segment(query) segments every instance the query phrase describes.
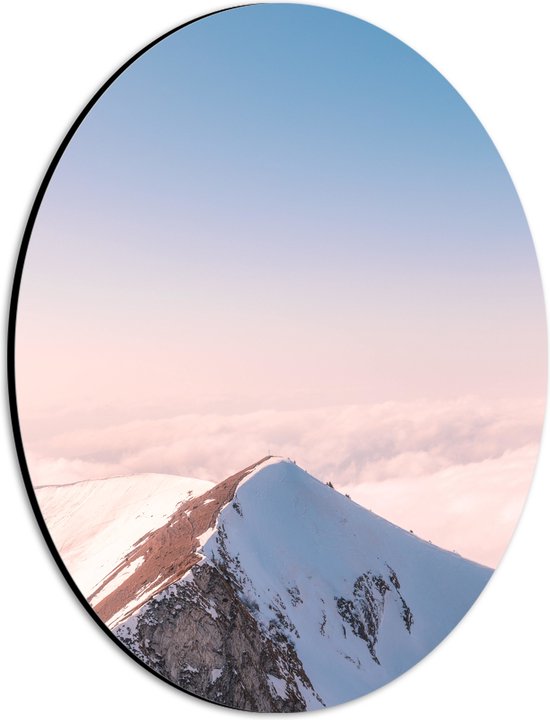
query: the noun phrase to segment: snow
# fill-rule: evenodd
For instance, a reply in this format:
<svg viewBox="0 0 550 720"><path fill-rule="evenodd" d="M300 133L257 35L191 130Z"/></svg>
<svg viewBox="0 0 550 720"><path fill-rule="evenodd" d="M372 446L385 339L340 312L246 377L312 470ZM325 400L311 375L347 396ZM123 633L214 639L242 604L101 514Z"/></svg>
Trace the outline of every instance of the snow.
<svg viewBox="0 0 550 720"><path fill-rule="evenodd" d="M141 556L122 568L102 589L93 596L93 601L94 605L98 604L102 599L106 597L118 587L122 584L122 582L135 572L135 571L143 562L144 558Z"/></svg>
<svg viewBox="0 0 550 720"><path fill-rule="evenodd" d="M210 674L211 682L215 682L222 674L223 670L222 668L213 668Z"/></svg>
<svg viewBox="0 0 550 720"><path fill-rule="evenodd" d="M208 614L214 619L218 618L218 613L211 602L205 609Z"/></svg>
<svg viewBox="0 0 550 720"><path fill-rule="evenodd" d="M130 476L78 482L71 485L52 485L35 488L39 505L53 540L68 570L83 594L87 597L100 585L102 581L123 559L133 546L146 534L164 524L180 502L201 494L213 487L212 483L196 479L164 474L141 474Z"/></svg>
<svg viewBox="0 0 550 720"><path fill-rule="evenodd" d="M272 689L276 695L283 699L287 699L286 682L284 679L276 677L270 674L267 674L267 678L269 682Z"/></svg>
<svg viewBox="0 0 550 720"><path fill-rule="evenodd" d="M177 590L177 586L194 582L193 570L207 562L203 556L194 566L181 577L174 576L171 583L170 578L166 579L159 575L151 582L142 588L141 592L105 623L111 629L117 627L117 631L122 628L123 633L134 633L139 617L147 608L147 603L154 597L157 602L172 597ZM202 610L214 619L219 616L211 600L207 604L201 599L199 604ZM181 609L181 605L177 604L175 610Z"/></svg>
<svg viewBox="0 0 550 720"><path fill-rule="evenodd" d="M268 636L274 625L285 634L294 648L314 689L294 678L309 710L339 704L374 690L400 675L430 652L461 620L491 575L491 570L422 540L365 509L305 472L291 461L273 458L259 465L238 484L234 498L219 511L215 526L199 536L202 557L199 563L229 564L238 582L240 596ZM355 597L357 579L366 577L384 579L386 592L373 600L380 618L374 648L353 631L352 622L342 616L342 607ZM194 568L162 590L157 577L109 622L111 628L127 618L117 629L130 636L151 597L160 601L174 592L178 584L191 581ZM283 678L267 675L274 696L286 697L285 669L280 668ZM201 598L201 608L215 618L217 614L213 606ZM406 625L404 611L407 606L412 613L412 624ZM220 668L212 669L212 683L219 677Z"/></svg>
<svg viewBox="0 0 550 720"><path fill-rule="evenodd" d="M491 575L490 570L421 540L370 512L309 475L292 462L274 458L262 464L240 483L235 495L244 516L238 514L229 502L218 515L217 528L223 526L226 534L225 547L231 557L238 558L246 575L240 578L243 583L243 597L253 598L259 607L254 616L266 630L277 617L277 610L288 618L289 624L285 631L292 642L314 687L327 705L337 704L365 694L396 677L420 660L448 634L467 611ZM354 634L350 625L346 627L336 605L337 597L352 598L355 579L367 572L388 577L391 567L397 574L402 594L414 616L410 634L402 618L403 607L397 591L387 592L375 651L380 664L375 662L365 641ZM201 550L210 562L222 562L218 532L213 532ZM310 709L321 706L312 693L302 688Z"/></svg>
<svg viewBox="0 0 550 720"><path fill-rule="evenodd" d="M114 615L109 620L106 624L108 627L113 628L124 619L131 616L134 611L146 603L149 599L153 597L158 590L162 587L166 580L160 575L158 575L153 582L146 584L138 595L137 595Z"/></svg>
<svg viewBox="0 0 550 720"><path fill-rule="evenodd" d="M208 528L205 532L198 536L197 537L198 542L200 547L204 546L215 531L215 528Z"/></svg>

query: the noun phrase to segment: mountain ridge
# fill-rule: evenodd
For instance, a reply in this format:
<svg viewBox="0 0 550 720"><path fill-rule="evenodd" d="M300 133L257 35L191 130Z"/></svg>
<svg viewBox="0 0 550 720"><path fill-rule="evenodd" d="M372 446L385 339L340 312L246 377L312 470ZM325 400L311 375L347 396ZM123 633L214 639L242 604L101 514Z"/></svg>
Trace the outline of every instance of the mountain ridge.
<svg viewBox="0 0 550 720"><path fill-rule="evenodd" d="M159 592L190 569L202 557L195 552L200 546L199 537L214 526L216 515L232 498L239 483L265 461L270 460L272 456L265 457L206 490L203 494L184 500L163 525L147 533L136 542L128 554L104 579L91 595L87 598L100 618L110 626L119 622L128 614L144 604L153 592ZM144 558L132 574L122 580L113 591L96 602L98 595L129 565L137 562L140 558ZM138 604L131 602L140 592Z"/></svg>
<svg viewBox="0 0 550 720"><path fill-rule="evenodd" d="M299 468L293 461L268 456L178 508L168 523L139 543L127 561L135 563L139 553L163 558L163 573L149 560L147 573L142 570L147 560L120 587L133 588L130 594L115 590L110 602L96 605L119 638L148 665L184 689L217 702L242 709L283 712L297 711L341 703L381 686L419 661L447 635L465 614L491 575L491 570L423 540L377 516ZM172 552L187 532L190 551L174 563Z"/></svg>
<svg viewBox="0 0 550 720"><path fill-rule="evenodd" d="M147 532L165 523L181 501L201 494L214 485L208 481L179 476L156 473L141 473L136 475L99 479L89 479L74 483L42 486L35 488L36 497L54 543L72 577L85 597L89 596L115 566L121 562L135 542Z"/></svg>

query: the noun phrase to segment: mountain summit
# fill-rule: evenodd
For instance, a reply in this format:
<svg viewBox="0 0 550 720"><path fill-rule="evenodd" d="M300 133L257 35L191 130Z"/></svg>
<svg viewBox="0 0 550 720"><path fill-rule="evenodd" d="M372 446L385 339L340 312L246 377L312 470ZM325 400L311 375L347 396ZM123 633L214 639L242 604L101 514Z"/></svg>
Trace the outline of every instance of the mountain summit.
<svg viewBox="0 0 550 720"><path fill-rule="evenodd" d="M98 614L137 657L182 689L227 706L254 711L291 712L333 705L361 696L397 677L425 656L454 628L476 599L491 575L491 570L424 541L377 516L315 478L289 460L268 457L201 493L183 500L166 521L136 541L119 564L101 582L88 599Z"/></svg>

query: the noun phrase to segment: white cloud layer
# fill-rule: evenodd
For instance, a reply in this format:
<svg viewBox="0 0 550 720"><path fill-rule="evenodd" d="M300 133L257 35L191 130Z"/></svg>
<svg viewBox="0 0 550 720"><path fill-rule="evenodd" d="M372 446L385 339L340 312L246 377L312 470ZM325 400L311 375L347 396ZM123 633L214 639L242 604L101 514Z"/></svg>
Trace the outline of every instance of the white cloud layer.
<svg viewBox="0 0 550 720"><path fill-rule="evenodd" d="M463 398L450 402L427 401L344 406L285 411L265 410L237 415L185 415L149 420L136 420L101 428L91 427L57 433L26 447L30 470L34 485L59 484L83 479L141 472L167 472L217 481L268 453L291 457L320 480L329 481L366 507L438 544L492 566L497 563L517 522L534 471L544 409L543 402L504 401L487 405L475 398Z"/></svg>

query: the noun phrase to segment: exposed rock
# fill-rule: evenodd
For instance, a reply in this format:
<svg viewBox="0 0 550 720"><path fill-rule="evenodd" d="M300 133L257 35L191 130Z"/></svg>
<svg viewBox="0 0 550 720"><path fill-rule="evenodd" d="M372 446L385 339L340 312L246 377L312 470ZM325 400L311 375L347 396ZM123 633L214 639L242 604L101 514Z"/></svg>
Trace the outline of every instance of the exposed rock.
<svg viewBox="0 0 550 720"><path fill-rule="evenodd" d="M239 599L231 582L210 564L206 563L194 567L184 581L173 585L150 602L144 610L116 628L115 633L130 649L150 667L185 690L204 698L235 708L263 712L292 712L306 710L306 704L299 687L299 683L312 690L311 685L291 642L282 633L275 640L264 633L250 611Z"/></svg>
<svg viewBox="0 0 550 720"><path fill-rule="evenodd" d="M400 591L400 585L396 574L388 565L389 574L387 580L393 585L393 590L382 575L377 575L367 572L357 578L354 584L353 593L353 599L341 597L335 598L339 614L342 618L351 628L354 634L366 642L373 660L379 664L375 648L378 637L378 632L383 616L386 594L392 591L397 594L402 605L401 617L409 633L413 622L412 612L405 601Z"/></svg>
<svg viewBox="0 0 550 720"><path fill-rule="evenodd" d="M439 636L422 632L430 623L435 605L449 616L438 630L440 639L454 626L490 575L490 571L428 545L331 490L292 463L273 459L258 462L196 498L185 500L164 526L143 537L127 556L126 563L107 577L96 609L105 614L119 639L146 665L185 691L225 706L257 712L296 712L336 704L376 689L419 660L436 645ZM401 559L414 557L413 569Z"/></svg>
<svg viewBox="0 0 550 720"><path fill-rule="evenodd" d="M179 579L202 558L196 551L199 546L199 537L209 529L214 527L220 508L231 501L239 483L260 464L269 459L268 455L256 463L229 477L198 498L192 498L183 502L163 526L147 534L137 542L121 563L105 578L88 600L101 620L111 626L122 621L156 594ZM141 564L110 593L97 602L96 597L129 566L139 560ZM131 610L124 611L128 603L132 603ZM139 597L139 603L134 602Z"/></svg>

